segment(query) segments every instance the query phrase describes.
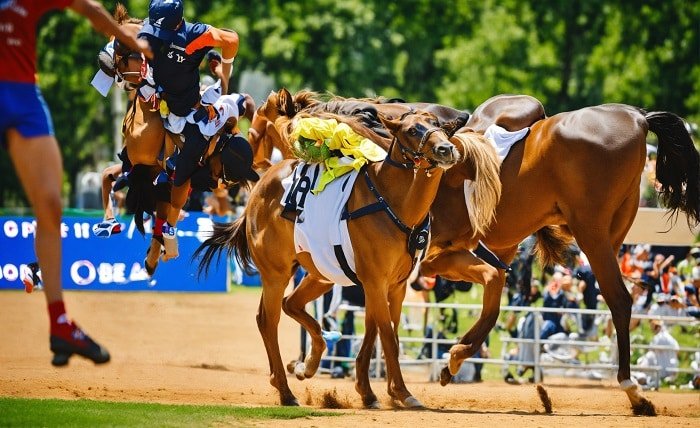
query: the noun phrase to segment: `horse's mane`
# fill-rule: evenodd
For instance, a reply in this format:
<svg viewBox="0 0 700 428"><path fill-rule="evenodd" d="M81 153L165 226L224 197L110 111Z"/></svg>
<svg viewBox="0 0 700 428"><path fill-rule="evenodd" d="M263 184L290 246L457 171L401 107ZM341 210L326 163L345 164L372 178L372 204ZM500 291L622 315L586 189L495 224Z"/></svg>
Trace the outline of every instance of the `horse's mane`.
<svg viewBox="0 0 700 428"><path fill-rule="evenodd" d="M309 90L300 90L293 96L293 100L295 105L295 111L298 112L315 106L322 102L319 93Z"/></svg>
<svg viewBox="0 0 700 428"><path fill-rule="evenodd" d="M127 10L125 6L121 3L117 3L114 14L114 18L119 25L128 24L140 24L144 23L142 19L134 18L129 15Z"/></svg>
<svg viewBox="0 0 700 428"><path fill-rule="evenodd" d="M496 207L501 197L500 164L495 150L482 134L471 132L461 132L453 136L451 141L461 145L464 150L464 161L473 165L474 175L473 181L474 187L469 197L468 208L468 215L473 231L472 237L485 234L495 219Z"/></svg>

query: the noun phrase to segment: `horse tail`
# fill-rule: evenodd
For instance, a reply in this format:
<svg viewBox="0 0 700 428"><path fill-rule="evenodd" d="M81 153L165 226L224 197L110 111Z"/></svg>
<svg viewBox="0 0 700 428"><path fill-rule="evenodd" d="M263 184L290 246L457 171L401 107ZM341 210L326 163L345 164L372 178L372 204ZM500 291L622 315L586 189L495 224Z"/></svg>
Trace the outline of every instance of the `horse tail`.
<svg viewBox="0 0 700 428"><path fill-rule="evenodd" d="M656 178L661 186L659 192L661 201L670 211L671 217L675 223L679 210L686 214L688 224L691 228L700 224L700 156L685 126L683 119L671 112L650 112L645 115L649 128L658 137L658 146L656 166Z"/></svg>
<svg viewBox="0 0 700 428"><path fill-rule="evenodd" d="M556 264L566 264L566 257L569 247L573 242L573 236L560 226L546 226L536 231L536 241L534 249L534 254L542 266L550 266Z"/></svg>
<svg viewBox="0 0 700 428"><path fill-rule="evenodd" d="M472 237L486 234L496 215L496 207L500 199L502 188L499 174L500 170L500 163L493 147L481 134L469 132L455 134L454 137L461 142L464 149L464 161L470 163L473 168L473 185L468 204L468 214L473 233Z"/></svg>
<svg viewBox="0 0 700 428"><path fill-rule="evenodd" d="M128 211L134 214L134 220L137 230L143 235L145 235L143 220L144 213L152 215L155 209L155 202L157 198L156 189L152 182L151 167L146 165L134 165L128 175L129 188L127 192L125 203Z"/></svg>
<svg viewBox="0 0 700 428"><path fill-rule="evenodd" d="M251 254L246 235L246 216L244 214L233 222L226 224L215 223L212 235L207 239L197 248L192 257L193 260L201 255L201 259L198 268L198 275L208 274L211 263L216 255L217 263L220 259L222 253L225 249L228 258L234 253L240 265L248 275L254 273Z"/></svg>

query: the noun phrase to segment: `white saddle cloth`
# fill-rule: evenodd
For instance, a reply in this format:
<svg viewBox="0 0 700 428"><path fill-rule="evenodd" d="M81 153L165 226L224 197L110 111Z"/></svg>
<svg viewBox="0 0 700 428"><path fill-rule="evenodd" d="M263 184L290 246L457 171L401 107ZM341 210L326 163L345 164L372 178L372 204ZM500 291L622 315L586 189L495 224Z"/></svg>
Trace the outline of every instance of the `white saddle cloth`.
<svg viewBox="0 0 700 428"><path fill-rule="evenodd" d="M358 174L358 171L352 171L330 182L323 191L316 194L311 193L325 169L324 164L308 164L300 163L291 175L281 182L285 190L281 204L286 205L290 200L300 213L297 217L294 230L294 240L296 253L308 252L316 268L326 279L343 286L355 285L353 281L348 278L341 267L335 254L335 245L341 247L350 269L355 273L355 260L346 220L340 219Z"/></svg>

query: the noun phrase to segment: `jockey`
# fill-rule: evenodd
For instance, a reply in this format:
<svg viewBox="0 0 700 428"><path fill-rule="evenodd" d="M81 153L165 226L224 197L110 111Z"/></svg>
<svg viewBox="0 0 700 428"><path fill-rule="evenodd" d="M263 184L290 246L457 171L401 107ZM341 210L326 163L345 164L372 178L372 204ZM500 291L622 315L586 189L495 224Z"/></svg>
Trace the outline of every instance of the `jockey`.
<svg viewBox="0 0 700 428"><path fill-rule="evenodd" d="M18 176L36 216L36 251L41 269L50 322L50 348L54 355L52 364L56 366L66 365L72 355L78 354L98 364L109 362L110 356L106 349L95 342L67 317L63 299L61 277L61 210L62 160L49 111L36 83L36 35L37 25L43 15L51 10L70 8L89 19L94 28L106 34L112 34L135 51L139 51L150 57L148 45L126 33L111 17L101 4L93 0L0 0L0 90L0 144L7 149ZM36 276L30 275L25 284L25 289L31 292ZM38 266L29 266L33 274L38 270Z"/></svg>
<svg viewBox="0 0 700 428"><path fill-rule="evenodd" d="M180 136L184 144L175 161L175 172L173 196L171 202L172 208L165 223L161 218L156 224L155 234L162 233L166 252L164 260L177 257L176 225L180 209L186 200L179 188L189 188L191 180L202 164L211 140L225 124L229 117L237 118L245 114L252 116L253 111L247 111L252 98L239 95L227 95L233 62L238 50L239 40L237 32L219 29L207 24L186 22L183 18L183 0L151 0L149 7L149 17L139 34L140 38L147 40L155 54L151 62L153 69L153 78L165 103L161 103L161 114L165 116L164 125L169 131ZM220 82L200 93L200 82L199 65L211 49L217 47L222 49ZM241 136L223 141L232 149L221 152L224 174L231 176L236 173L251 179L258 178L249 165L241 165L239 156L230 155L237 149L246 149L237 142ZM243 171L234 171L241 167Z"/></svg>

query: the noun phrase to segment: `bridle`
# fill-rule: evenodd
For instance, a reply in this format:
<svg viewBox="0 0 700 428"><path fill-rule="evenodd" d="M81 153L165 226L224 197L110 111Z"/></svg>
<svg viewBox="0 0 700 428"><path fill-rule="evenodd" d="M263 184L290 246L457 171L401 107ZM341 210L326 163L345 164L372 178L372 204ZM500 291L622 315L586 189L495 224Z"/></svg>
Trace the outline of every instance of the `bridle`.
<svg viewBox="0 0 700 428"><path fill-rule="evenodd" d="M385 162L393 166L404 169L412 169L417 170L422 169L429 173L433 169L437 167L438 162L427 157L423 149L431 135L436 132L442 132L447 137L445 130L438 126L427 128L420 123L410 130L417 132L411 136L416 136L421 133L421 139L417 148L414 150L402 144L396 135L394 135L386 157ZM395 144L399 149L401 154L405 162L398 162L390 158ZM416 114L415 110L410 110L402 115L399 120L403 120L407 116L411 114ZM430 165L421 169L421 164L424 160Z"/></svg>

